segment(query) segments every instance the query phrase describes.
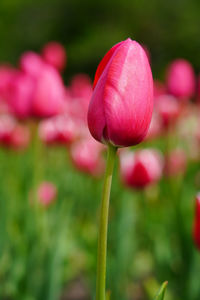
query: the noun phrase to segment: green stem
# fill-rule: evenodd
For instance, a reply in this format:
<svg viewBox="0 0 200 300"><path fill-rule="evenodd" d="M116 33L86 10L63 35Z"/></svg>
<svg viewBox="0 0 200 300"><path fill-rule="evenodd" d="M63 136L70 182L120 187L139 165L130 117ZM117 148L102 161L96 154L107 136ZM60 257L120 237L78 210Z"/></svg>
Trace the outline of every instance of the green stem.
<svg viewBox="0 0 200 300"><path fill-rule="evenodd" d="M114 165L117 148L112 146L113 145L108 145L107 161L103 189L103 193L102 197L100 217L99 234L98 244L97 265L97 271L96 294L96 300L105 300L106 298L106 292L105 294L106 286L106 264L107 242L107 236L108 222L109 206L110 192L111 188L112 176Z"/></svg>

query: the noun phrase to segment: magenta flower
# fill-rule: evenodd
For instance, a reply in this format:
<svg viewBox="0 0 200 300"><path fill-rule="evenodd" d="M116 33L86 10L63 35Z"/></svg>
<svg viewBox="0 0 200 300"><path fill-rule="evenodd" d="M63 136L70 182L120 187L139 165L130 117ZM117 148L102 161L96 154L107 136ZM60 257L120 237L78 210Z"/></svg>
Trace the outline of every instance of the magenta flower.
<svg viewBox="0 0 200 300"><path fill-rule="evenodd" d="M27 74L33 77L33 78L37 78L37 77L41 71L45 64L41 57L38 54L31 51L29 51L24 53L23 53L20 59L20 69L23 71Z"/></svg>
<svg viewBox="0 0 200 300"><path fill-rule="evenodd" d="M195 215L193 229L193 239L196 246L200 251L200 194L198 193L196 197L196 198Z"/></svg>
<svg viewBox="0 0 200 300"><path fill-rule="evenodd" d="M93 95L89 106L88 117L88 123L89 129L93 137L98 141L123 147L138 144L143 140L148 130L152 115L153 105L153 83L151 71L147 57L142 47L135 41L128 39L113 46L104 57L100 63L95 74Z"/></svg>
<svg viewBox="0 0 200 300"><path fill-rule="evenodd" d="M50 117L58 114L62 112L63 107L64 103L64 98L65 92L64 87L61 76L59 74L55 69L50 66L45 66L38 75L33 93L32 106L32 115L36 117Z"/></svg>
<svg viewBox="0 0 200 300"><path fill-rule="evenodd" d="M143 149L145 150L140 150L136 152L126 151L120 153L120 161L121 173L122 181L128 186L133 188L140 189L144 188L151 184L155 183L161 178L163 169L163 158L160 152L156 150L150 149Z"/></svg>
<svg viewBox="0 0 200 300"><path fill-rule="evenodd" d="M56 42L48 42L44 47L42 51L42 56L46 62L54 67L59 71L61 71L65 68L67 59L66 52L64 48L60 43Z"/></svg>
<svg viewBox="0 0 200 300"><path fill-rule="evenodd" d="M194 96L195 88L195 75L192 67L190 63L187 61L183 59L177 59L170 64L167 71L167 82L168 92L178 98L183 99L188 99Z"/></svg>

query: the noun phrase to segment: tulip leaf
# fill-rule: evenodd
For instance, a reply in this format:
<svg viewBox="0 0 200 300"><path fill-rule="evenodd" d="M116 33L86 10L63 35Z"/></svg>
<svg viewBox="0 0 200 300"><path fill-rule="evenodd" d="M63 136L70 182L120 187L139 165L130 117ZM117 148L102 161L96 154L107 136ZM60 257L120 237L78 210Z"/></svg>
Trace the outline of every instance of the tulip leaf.
<svg viewBox="0 0 200 300"><path fill-rule="evenodd" d="M155 300L164 300L164 297L166 289L168 283L166 280L161 286L159 290L154 299Z"/></svg>

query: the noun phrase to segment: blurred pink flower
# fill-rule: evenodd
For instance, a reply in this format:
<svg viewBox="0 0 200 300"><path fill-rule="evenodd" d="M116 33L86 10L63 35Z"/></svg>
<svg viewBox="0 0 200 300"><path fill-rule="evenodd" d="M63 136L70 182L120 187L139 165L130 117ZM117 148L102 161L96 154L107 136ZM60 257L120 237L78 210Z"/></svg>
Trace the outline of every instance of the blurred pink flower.
<svg viewBox="0 0 200 300"><path fill-rule="evenodd" d="M42 182L38 188L37 192L38 198L38 199L40 202L42 204L47 207L48 206L56 199L57 195L57 187L51 182L46 181Z"/></svg>
<svg viewBox="0 0 200 300"><path fill-rule="evenodd" d="M160 116L164 127L167 128L171 125L172 125L177 121L179 116L181 112L181 106L177 99L172 96L168 95L161 95L157 100L155 108L159 114Z"/></svg>
<svg viewBox="0 0 200 300"><path fill-rule="evenodd" d="M139 150L135 152L128 151L122 151L120 154L120 169L122 181L128 186L133 188L140 189L144 188L151 184L155 183L161 178L163 170L163 159L162 154L158 150L150 149L146 149L142 150Z"/></svg>
<svg viewBox="0 0 200 300"><path fill-rule="evenodd" d="M80 129L78 128L78 124L66 114L62 115L59 115L48 119L41 122L39 126L39 135L42 141L46 143L59 143L67 145L71 144L78 137Z"/></svg>
<svg viewBox="0 0 200 300"><path fill-rule="evenodd" d="M13 77L17 71L15 69L8 65L1 65L0 68L0 101L6 101L8 97L8 93L10 82L11 82Z"/></svg>
<svg viewBox="0 0 200 300"><path fill-rule="evenodd" d="M54 67L59 71L61 71L65 68L67 59L67 57L65 49L60 43L53 41L48 43L47 43L42 50L42 56L46 62Z"/></svg>
<svg viewBox="0 0 200 300"><path fill-rule="evenodd" d="M27 74L34 78L38 78L37 77L41 71L45 64L41 57L36 53L31 51L26 51L28 52L23 53L20 59L20 69L26 73Z"/></svg>
<svg viewBox="0 0 200 300"><path fill-rule="evenodd" d="M47 65L43 65L38 71L37 76L36 76L31 73L20 71L16 73L9 87L9 93L8 102L10 106L11 110L18 118L23 119L30 117L35 117L39 118L50 117L61 113L64 105L64 86L61 78L58 72L52 67Z"/></svg>
<svg viewBox="0 0 200 300"><path fill-rule="evenodd" d="M188 99L194 96L195 88L195 75L192 66L187 60L181 59L175 59L169 66L167 70L167 84L168 92L178 98L183 99Z"/></svg>
<svg viewBox="0 0 200 300"><path fill-rule="evenodd" d="M71 146L70 153L72 160L74 164L79 170L83 172L88 173L96 177L101 176L104 170L104 161L101 155L101 154L103 147L102 145L94 140L90 137L78 141Z"/></svg>

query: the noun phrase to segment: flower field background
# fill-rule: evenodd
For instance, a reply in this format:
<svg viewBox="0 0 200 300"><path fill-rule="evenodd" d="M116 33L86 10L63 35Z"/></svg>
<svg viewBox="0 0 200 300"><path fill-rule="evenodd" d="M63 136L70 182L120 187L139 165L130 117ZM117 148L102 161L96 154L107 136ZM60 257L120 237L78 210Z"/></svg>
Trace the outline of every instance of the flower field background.
<svg viewBox="0 0 200 300"><path fill-rule="evenodd" d="M163 3L156 1L152 4L146 1L102 1L98 3L75 1L37 1L33 4L24 0L10 1L0 3L1 16L0 79L0 300L85 300L94 299L95 287L97 234L100 201L105 163L105 147L93 139L87 128L87 112L92 93L92 82L97 65L102 57L112 45L129 36L142 44L148 56L153 71L155 107L149 131L146 138L139 146L119 149L114 172L110 205L108 240L107 284L112 300L133 300L152 299L163 281L169 281L165 300L200 300L199 276L200 272L200 219L198 193L200 186L200 114L199 47L199 14L200 6L198 1L190 1Z"/></svg>

